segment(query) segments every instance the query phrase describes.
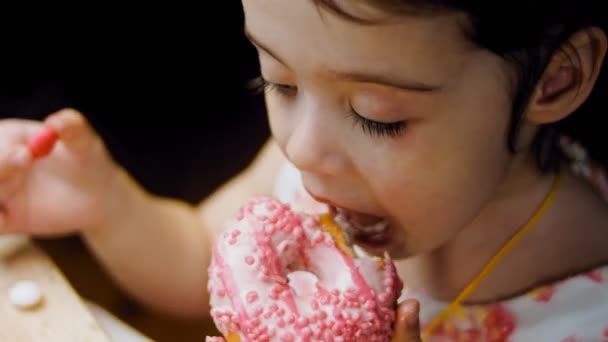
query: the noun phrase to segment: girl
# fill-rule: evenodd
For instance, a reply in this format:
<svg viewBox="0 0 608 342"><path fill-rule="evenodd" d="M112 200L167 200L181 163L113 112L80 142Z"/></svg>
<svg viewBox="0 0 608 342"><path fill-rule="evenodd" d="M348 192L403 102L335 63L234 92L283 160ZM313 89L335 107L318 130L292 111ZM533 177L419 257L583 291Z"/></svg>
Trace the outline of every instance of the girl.
<svg viewBox="0 0 608 342"><path fill-rule="evenodd" d="M511 1L507 2L407 0L336 1L324 0L242 0L245 16L245 32L258 51L273 140L266 145L252 165L196 207L146 193L108 155L102 143L79 114L69 110L52 115L43 123L54 128L62 139L48 159L34 163L23 144L41 124L14 120L1 122L2 151L0 198L3 205L2 231L42 235L79 231L119 283L143 302L179 314L208 314L208 297L205 288L209 246L224 219L251 194L273 192L307 209L334 211L349 219L355 242L370 253L390 252L398 261L399 272L405 284L393 340L474 341L599 341L608 339L608 228L608 211L602 197L578 173L601 185L604 181L586 162L586 152L561 135L573 133L577 119L592 128L604 102L600 88L607 78L602 72L607 46L606 17L594 1ZM382 222L384 229L372 231L363 227ZM575 174L566 164L570 156L576 161Z"/></svg>

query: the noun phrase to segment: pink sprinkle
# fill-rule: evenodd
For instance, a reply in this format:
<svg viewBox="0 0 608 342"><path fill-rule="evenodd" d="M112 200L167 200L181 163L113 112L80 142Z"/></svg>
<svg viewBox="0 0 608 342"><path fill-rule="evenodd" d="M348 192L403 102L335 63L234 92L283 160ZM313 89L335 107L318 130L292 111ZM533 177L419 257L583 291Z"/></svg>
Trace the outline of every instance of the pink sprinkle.
<svg viewBox="0 0 608 342"><path fill-rule="evenodd" d="M262 307L258 307L254 309L253 314L253 315L257 317L261 315L263 313L263 309Z"/></svg>
<svg viewBox="0 0 608 342"><path fill-rule="evenodd" d="M322 331L315 327L311 329L313 333L315 340L321 340L322 335Z"/></svg>
<svg viewBox="0 0 608 342"><path fill-rule="evenodd" d="M304 339L309 338L312 334L312 332L310 328L308 327L304 327L301 331L302 336Z"/></svg>
<svg viewBox="0 0 608 342"><path fill-rule="evenodd" d="M287 322L288 324L292 324L294 323L296 318L295 317L293 314L290 314L287 318Z"/></svg>
<svg viewBox="0 0 608 342"><path fill-rule="evenodd" d="M257 292L255 291L250 291L247 295L247 302L251 304L252 303L256 301L259 297Z"/></svg>
<svg viewBox="0 0 608 342"><path fill-rule="evenodd" d="M341 323L336 323L332 329L332 330L336 336L342 336L343 335L343 331Z"/></svg>
<svg viewBox="0 0 608 342"><path fill-rule="evenodd" d="M277 323L280 328L284 328L286 325L285 321L283 319L279 319Z"/></svg>
<svg viewBox="0 0 608 342"><path fill-rule="evenodd" d="M301 328L302 328L308 325L309 323L308 319L304 317L299 317L296 322L296 327Z"/></svg>
<svg viewBox="0 0 608 342"><path fill-rule="evenodd" d="M312 309L314 310L318 310L319 309L319 305L317 301L315 300L311 300L310 304Z"/></svg>
<svg viewBox="0 0 608 342"><path fill-rule="evenodd" d="M271 224L265 226L265 233L268 234L273 234L275 231L275 226Z"/></svg>
<svg viewBox="0 0 608 342"><path fill-rule="evenodd" d="M285 222L279 222L278 225L283 226L285 231L288 233L291 233L293 231L294 227L290 225L285 226L284 223Z"/></svg>
<svg viewBox="0 0 608 342"><path fill-rule="evenodd" d="M353 300L357 298L357 295L351 292L348 292L344 293L344 298L348 300Z"/></svg>
<svg viewBox="0 0 608 342"><path fill-rule="evenodd" d="M245 259L246 264L250 265L250 266L254 264L255 260L252 256L247 256Z"/></svg>
<svg viewBox="0 0 608 342"><path fill-rule="evenodd" d="M256 317L252 318L251 318L248 323L249 323L249 327L254 328L254 327L258 327L260 324L260 320Z"/></svg>
<svg viewBox="0 0 608 342"><path fill-rule="evenodd" d="M277 311L277 315L280 317L281 317L285 314L285 310L283 308L279 308Z"/></svg>
<svg viewBox="0 0 608 342"><path fill-rule="evenodd" d="M236 229L232 231L231 234L232 237L236 237L240 235L241 234L240 230Z"/></svg>
<svg viewBox="0 0 608 342"><path fill-rule="evenodd" d="M237 240L234 238L232 238L227 242L231 245L233 245L237 243Z"/></svg>
<svg viewBox="0 0 608 342"><path fill-rule="evenodd" d="M304 233L301 227L300 226L296 226L294 229L294 233L296 237L296 239L300 240L304 238Z"/></svg>
<svg viewBox="0 0 608 342"><path fill-rule="evenodd" d="M222 298L226 295L226 291L223 289L218 289L217 294L218 296Z"/></svg>
<svg viewBox="0 0 608 342"><path fill-rule="evenodd" d="M288 332L284 332L281 336L280 338L282 342L292 342L294 340L294 336L290 333Z"/></svg>
<svg viewBox="0 0 608 342"><path fill-rule="evenodd" d="M282 291L282 287L281 286L277 284L278 285L274 285L271 289L271 292L278 293L280 293Z"/></svg>
<svg viewBox="0 0 608 342"><path fill-rule="evenodd" d="M389 299L389 295L387 293L383 293L378 296L379 301L382 303L386 303Z"/></svg>

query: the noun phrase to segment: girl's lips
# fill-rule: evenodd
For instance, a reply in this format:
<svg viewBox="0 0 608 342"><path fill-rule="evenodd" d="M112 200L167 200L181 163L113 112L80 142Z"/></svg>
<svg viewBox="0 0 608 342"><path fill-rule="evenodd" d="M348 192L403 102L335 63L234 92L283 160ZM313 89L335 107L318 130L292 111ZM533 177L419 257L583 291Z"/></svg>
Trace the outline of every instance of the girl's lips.
<svg viewBox="0 0 608 342"><path fill-rule="evenodd" d="M401 253L399 245L396 240L395 231L387 221L386 218L370 214L363 213L355 210L339 206L334 202L326 198L318 196L306 189L313 199L328 206L330 214L334 217L334 219L344 230L349 244L354 244L354 247L367 250L370 253L382 257L388 252L396 255Z"/></svg>
<svg viewBox="0 0 608 342"><path fill-rule="evenodd" d="M357 230L378 232L384 229L385 221L382 217L372 215L359 212L349 209L338 207L332 206L330 210L331 210L335 217L345 221L351 226Z"/></svg>
<svg viewBox="0 0 608 342"><path fill-rule="evenodd" d="M331 210L337 223L342 226L347 234L356 244L373 249L383 249L388 247L391 243L393 239L389 225L384 218L338 207L332 207Z"/></svg>

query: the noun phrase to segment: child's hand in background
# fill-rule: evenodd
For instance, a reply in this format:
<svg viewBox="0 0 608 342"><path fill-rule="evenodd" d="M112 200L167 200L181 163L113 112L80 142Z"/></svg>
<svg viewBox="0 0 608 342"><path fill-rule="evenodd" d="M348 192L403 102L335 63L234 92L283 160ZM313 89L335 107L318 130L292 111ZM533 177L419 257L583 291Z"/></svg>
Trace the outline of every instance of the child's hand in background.
<svg viewBox="0 0 608 342"><path fill-rule="evenodd" d="M74 110L66 109L50 115L44 122L16 119L0 119L0 233L14 232L38 235L51 235L67 233L80 229L101 225L113 209L120 206L115 202L120 197L114 190L113 181L120 170L112 160L101 139L93 130L83 116ZM45 129L51 129L47 132L55 132L58 139L49 154L42 157L27 147L34 137Z"/></svg>

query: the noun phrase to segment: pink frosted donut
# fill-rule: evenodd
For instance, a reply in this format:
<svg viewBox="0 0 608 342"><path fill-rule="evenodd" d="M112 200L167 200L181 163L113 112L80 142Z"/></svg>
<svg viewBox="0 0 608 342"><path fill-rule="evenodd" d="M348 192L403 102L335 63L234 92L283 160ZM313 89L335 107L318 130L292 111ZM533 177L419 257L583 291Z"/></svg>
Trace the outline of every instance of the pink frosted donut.
<svg viewBox="0 0 608 342"><path fill-rule="evenodd" d="M337 227L333 222L328 223L317 217L294 212L286 205L272 198L260 196L253 198L241 208L238 215L227 223L213 248L213 256L209 271L208 290L210 294L211 314L217 328L229 342L236 341L390 341L395 313L396 302L402 288L402 284L388 255L383 259L364 256L356 256L344 242L344 237L331 230ZM208 337L206 341L222 341L217 337Z"/></svg>

